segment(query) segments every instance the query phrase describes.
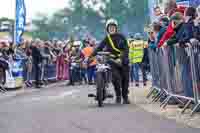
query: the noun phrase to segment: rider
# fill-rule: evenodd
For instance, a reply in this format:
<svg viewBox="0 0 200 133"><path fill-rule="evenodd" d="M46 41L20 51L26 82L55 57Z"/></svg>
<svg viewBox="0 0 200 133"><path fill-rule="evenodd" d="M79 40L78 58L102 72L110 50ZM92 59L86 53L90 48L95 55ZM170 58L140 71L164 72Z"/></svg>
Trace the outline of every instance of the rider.
<svg viewBox="0 0 200 133"><path fill-rule="evenodd" d="M128 97L129 89L128 91L129 83L129 51L128 44L126 39L122 34L118 33L118 24L116 20L114 19L109 19L106 24L107 35L103 41L101 42L92 55L93 56L97 55L98 50L99 51L102 51L105 47L106 51L110 52L110 55L114 61L110 62L111 67L112 71L112 82L114 86L116 95L116 103L120 104L121 102L121 98L123 98L123 103L126 104L130 104L130 102Z"/></svg>

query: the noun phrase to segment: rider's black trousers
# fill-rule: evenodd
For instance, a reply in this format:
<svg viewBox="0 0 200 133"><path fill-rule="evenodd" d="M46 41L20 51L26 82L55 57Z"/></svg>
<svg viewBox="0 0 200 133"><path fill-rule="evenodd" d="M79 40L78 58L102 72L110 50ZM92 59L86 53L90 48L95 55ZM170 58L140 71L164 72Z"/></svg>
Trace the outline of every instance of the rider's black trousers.
<svg viewBox="0 0 200 133"><path fill-rule="evenodd" d="M113 64L111 65L112 71L112 81L115 91L117 97L121 97L121 95L124 99L128 98L128 97L129 89L128 91L129 85L129 66L127 65L126 67L124 64L122 68L122 66L118 66L118 65Z"/></svg>

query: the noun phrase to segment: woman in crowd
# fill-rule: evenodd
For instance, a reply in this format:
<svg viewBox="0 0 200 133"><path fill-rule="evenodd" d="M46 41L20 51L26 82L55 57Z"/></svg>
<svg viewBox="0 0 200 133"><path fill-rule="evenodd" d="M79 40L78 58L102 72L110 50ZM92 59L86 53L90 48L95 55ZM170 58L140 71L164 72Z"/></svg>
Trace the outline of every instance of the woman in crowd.
<svg viewBox="0 0 200 133"><path fill-rule="evenodd" d="M29 44L29 47L28 45L26 51L27 59L26 66L27 70L26 68L27 74L27 78L25 82L25 83L27 86L28 87L32 87L31 76L32 78L32 72L33 68L32 70L33 66L33 61L32 57L31 44Z"/></svg>
<svg viewBox="0 0 200 133"><path fill-rule="evenodd" d="M63 49L64 63L63 77L63 80L69 80L69 50L70 50L69 46L65 45L65 47Z"/></svg>
<svg viewBox="0 0 200 133"><path fill-rule="evenodd" d="M57 56L56 64L57 70L57 80L63 80L64 68L65 67L64 64L64 55L63 51L62 42L60 41L59 40L56 44L56 49L55 49Z"/></svg>

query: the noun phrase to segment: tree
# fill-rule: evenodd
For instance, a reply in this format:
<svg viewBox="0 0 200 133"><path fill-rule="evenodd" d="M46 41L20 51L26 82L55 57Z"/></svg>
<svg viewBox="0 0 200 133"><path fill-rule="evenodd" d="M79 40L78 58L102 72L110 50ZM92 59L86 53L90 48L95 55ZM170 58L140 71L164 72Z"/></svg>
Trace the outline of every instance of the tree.
<svg viewBox="0 0 200 133"><path fill-rule="evenodd" d="M48 16L47 18L45 14L38 14L38 18L33 20L32 23L37 27L33 32L32 34L33 38L40 38L46 40L50 39L48 37L48 33L51 29L51 25L50 27L48 23L49 19Z"/></svg>
<svg viewBox="0 0 200 133"><path fill-rule="evenodd" d="M54 33L68 33L69 36L73 34L80 37L87 32L100 39L104 36L105 28L105 23L108 18L114 18L118 20L121 29L123 33L127 34L129 32L142 32L144 28L144 24L148 21L148 0L70 0L70 6L62 9L54 13L52 17L48 18L44 15L42 19L37 19L32 22L38 27L38 32L48 32L45 34Z"/></svg>

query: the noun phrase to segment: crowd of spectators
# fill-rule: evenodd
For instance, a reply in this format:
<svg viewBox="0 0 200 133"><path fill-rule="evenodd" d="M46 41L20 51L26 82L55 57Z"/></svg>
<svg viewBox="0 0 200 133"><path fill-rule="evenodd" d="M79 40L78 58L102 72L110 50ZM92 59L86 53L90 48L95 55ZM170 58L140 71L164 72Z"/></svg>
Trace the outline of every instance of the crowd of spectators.
<svg viewBox="0 0 200 133"><path fill-rule="evenodd" d="M5 63L10 59L20 58L25 61L23 66L25 83L27 87L32 87L34 82L36 88L41 88L41 85L47 84L49 79L48 78L49 72L48 70L50 65L54 66L53 69L55 69L56 73L55 77L52 77L58 81L69 81L68 85L74 85L76 82L81 83L86 82L84 83L94 84L95 78L95 67L96 63L95 61L90 64L84 60L92 53L96 43L95 41L89 38L82 41L75 41L71 40L67 41L60 41L56 40L52 41L43 41L38 39L31 41L23 41L19 46L13 46L12 43L6 42L0 42L0 50L1 64ZM1 76L5 78L5 74ZM77 64L74 66L75 62ZM0 66L3 67L3 65Z"/></svg>
<svg viewBox="0 0 200 133"><path fill-rule="evenodd" d="M187 48L192 47L194 43L199 45L200 37L200 7L193 7L189 6L189 7L178 6L175 0L170 0L164 4L164 13L158 5L154 9L154 14L156 18L150 26L148 31L149 37L148 41L150 49L155 52L154 59L159 58L155 61L150 61L161 66L159 70L153 70L157 72L155 73L161 72L158 74L153 73L152 76L156 76L169 75L164 77L161 81L161 88L171 88L170 92L175 93L182 91L184 92L184 96L189 97L194 97L193 86L193 81L192 74L191 61L188 53ZM177 71L181 72L180 73L180 79L181 85L177 88L178 81L177 80L178 75ZM200 91L200 85L198 82L198 87ZM158 59L164 56L167 58ZM199 71L199 68L196 68L196 72ZM157 81L153 81L154 86ZM200 62L196 61L198 65ZM170 79L168 81L166 77ZM178 68L177 66L178 63Z"/></svg>

